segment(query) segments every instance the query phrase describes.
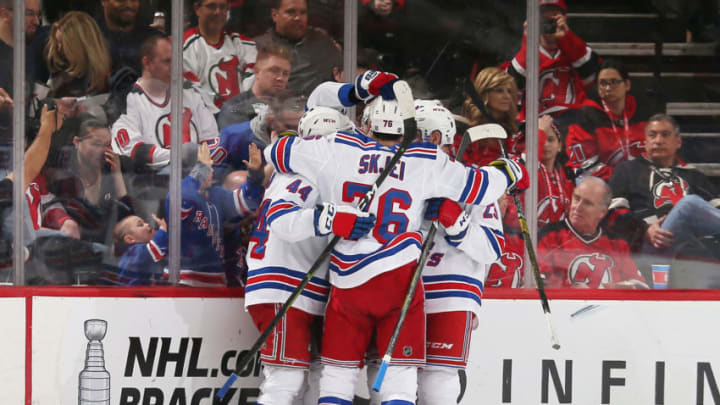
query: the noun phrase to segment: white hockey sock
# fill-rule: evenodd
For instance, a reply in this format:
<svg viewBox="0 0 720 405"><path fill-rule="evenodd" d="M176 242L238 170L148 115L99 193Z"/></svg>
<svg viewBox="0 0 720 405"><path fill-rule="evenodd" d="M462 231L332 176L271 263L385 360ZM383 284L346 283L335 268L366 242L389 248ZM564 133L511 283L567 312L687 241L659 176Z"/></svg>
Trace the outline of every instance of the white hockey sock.
<svg viewBox="0 0 720 405"><path fill-rule="evenodd" d="M457 368L428 366L418 371L418 405L444 405L455 404L460 393L460 380Z"/></svg>
<svg viewBox="0 0 720 405"><path fill-rule="evenodd" d="M318 405L329 404L334 404L351 405L354 395L356 381L358 377L360 369L355 367L349 368L324 364L322 370L320 380L320 391ZM321 400L327 398L327 402Z"/></svg>
<svg viewBox="0 0 720 405"><path fill-rule="evenodd" d="M302 389L305 376L306 370L299 368L282 367L269 365L264 365L263 370L264 380L260 386L261 393L258 399L258 404L273 405L292 405L294 399Z"/></svg>

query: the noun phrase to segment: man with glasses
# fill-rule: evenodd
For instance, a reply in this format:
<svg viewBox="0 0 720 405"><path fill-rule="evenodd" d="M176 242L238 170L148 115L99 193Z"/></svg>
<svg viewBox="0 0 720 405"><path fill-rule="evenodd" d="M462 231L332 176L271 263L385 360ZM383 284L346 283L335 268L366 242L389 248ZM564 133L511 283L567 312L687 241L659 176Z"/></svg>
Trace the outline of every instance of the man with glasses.
<svg viewBox="0 0 720 405"><path fill-rule="evenodd" d="M224 103L218 118L218 125L221 130L228 126L251 120L256 116L266 112L271 99L286 88L291 68L291 55L287 49L274 43L259 49L256 63L253 69L255 76L255 80L251 90L240 94Z"/></svg>
<svg viewBox="0 0 720 405"><path fill-rule="evenodd" d="M295 92L308 96L320 83L333 79L333 69L335 61L342 58L340 47L323 30L308 27L308 8L306 0L271 0L271 16L275 26L255 39L259 47L274 43L286 47L292 55L292 68L287 87Z"/></svg>
<svg viewBox="0 0 720 405"><path fill-rule="evenodd" d="M221 108L224 102L251 88L254 81L254 68L257 52L255 43L249 38L225 29L229 8L227 0L195 0L193 4L194 10L198 18L198 25L185 32L183 46L184 73L186 78L198 86L203 92L206 105L215 113Z"/></svg>

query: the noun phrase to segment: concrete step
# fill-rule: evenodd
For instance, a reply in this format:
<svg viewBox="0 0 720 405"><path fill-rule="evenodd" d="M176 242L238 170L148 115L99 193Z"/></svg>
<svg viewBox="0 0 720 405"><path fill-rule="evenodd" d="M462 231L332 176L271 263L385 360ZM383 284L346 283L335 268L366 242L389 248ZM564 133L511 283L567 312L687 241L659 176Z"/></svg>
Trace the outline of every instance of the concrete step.
<svg viewBox="0 0 720 405"><path fill-rule="evenodd" d="M714 102L701 103L685 102L671 102L666 104L666 113L673 116L720 116L720 103Z"/></svg>
<svg viewBox="0 0 720 405"><path fill-rule="evenodd" d="M711 102L720 100L720 73L702 72L662 72L658 81L651 72L630 72L633 94L654 97L659 96L663 100L682 102Z"/></svg>
<svg viewBox="0 0 720 405"><path fill-rule="evenodd" d="M568 13L568 23L572 30L587 42L654 42L658 35L665 42L684 42L686 38L686 30L679 19L666 19L661 25L659 21L659 15L655 13L625 13L592 12L588 13Z"/></svg>
<svg viewBox="0 0 720 405"><path fill-rule="evenodd" d="M720 177L720 163L690 163L693 167L700 171L707 176L712 177Z"/></svg>
<svg viewBox="0 0 720 405"><path fill-rule="evenodd" d="M599 54L603 56L652 56L656 55L655 48L655 43L647 42L591 42L587 44ZM662 47L662 55L679 57L684 56L691 56L710 57L716 55L716 45L711 43L693 43L676 42L672 43L664 43Z"/></svg>

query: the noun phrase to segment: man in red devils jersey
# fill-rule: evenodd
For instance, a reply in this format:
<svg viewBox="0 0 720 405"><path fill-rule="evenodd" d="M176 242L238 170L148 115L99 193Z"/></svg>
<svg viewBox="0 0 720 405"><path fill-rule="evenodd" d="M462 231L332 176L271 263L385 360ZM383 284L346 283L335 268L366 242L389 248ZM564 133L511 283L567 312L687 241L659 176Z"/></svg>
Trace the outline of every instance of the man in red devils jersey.
<svg viewBox="0 0 720 405"><path fill-rule="evenodd" d="M113 124L111 145L115 153L131 157L138 168L146 165L156 169L166 166L169 162L171 109L170 100L171 45L168 38L157 36L146 40L141 47L143 70L142 77L136 81L127 97L127 111ZM185 89L183 94L182 139L183 144L206 142L211 149L217 145L218 131L215 119L205 105L197 92L192 89Z"/></svg>
<svg viewBox="0 0 720 405"><path fill-rule="evenodd" d="M677 159L677 152L683 144L676 121L670 116L663 114L656 114L649 118L645 131L646 153L640 158L620 164L616 168L610 180L610 185L614 193L613 206L618 208L624 216L631 216L634 221L639 224L637 231L643 234L643 249L645 253L667 257L672 253L682 249L683 244L698 237L720 234L720 212L717 208L720 204L720 191L704 174Z"/></svg>
<svg viewBox="0 0 720 405"><path fill-rule="evenodd" d="M256 60L257 51L254 41L247 37L224 29L227 19L228 7L228 0L193 0L194 11L198 17L198 26L185 31L183 45L183 66L185 78L195 83L201 88L206 103L213 113L217 113L225 101L251 88L254 80L253 68Z"/></svg>
<svg viewBox="0 0 720 405"><path fill-rule="evenodd" d="M548 113L569 108L580 108L586 100L586 88L595 80L599 57L586 43L569 28L567 21L567 8L564 0L540 0L542 23L540 41L540 110ZM507 68L508 73L515 78L519 89L525 89L527 36L523 34L521 48L509 64Z"/></svg>
<svg viewBox="0 0 720 405"><path fill-rule="evenodd" d="M568 217L564 221L553 223L543 228L539 234L538 253L540 268L549 288L567 287L586 288L649 288L631 259L627 243L621 239L611 239L599 226L600 222L607 213L611 197L609 186L600 178L587 175L574 190Z"/></svg>

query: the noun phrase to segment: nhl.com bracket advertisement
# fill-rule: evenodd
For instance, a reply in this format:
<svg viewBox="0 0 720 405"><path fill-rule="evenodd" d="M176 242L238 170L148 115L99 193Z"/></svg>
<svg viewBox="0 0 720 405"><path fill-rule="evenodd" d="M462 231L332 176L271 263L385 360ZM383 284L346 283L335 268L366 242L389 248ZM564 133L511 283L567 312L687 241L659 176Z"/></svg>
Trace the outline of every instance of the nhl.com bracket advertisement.
<svg viewBox="0 0 720 405"><path fill-rule="evenodd" d="M222 400L215 395L259 333L244 310L243 299L227 296L216 298L162 296L157 297L57 296L4 297L0 290L0 308L4 320L0 326L0 405L179 405L256 404L263 372L257 355L240 374L240 378ZM664 300L657 293L641 299L572 299L568 297L551 300L553 319L562 346L553 351L540 304L529 292L518 299L485 299L478 328L473 332L465 392L461 404L668 404L720 404L720 329L716 320L720 310L720 291L704 294L702 301L688 301L689 297ZM359 388L358 397L367 397L367 389Z"/></svg>

